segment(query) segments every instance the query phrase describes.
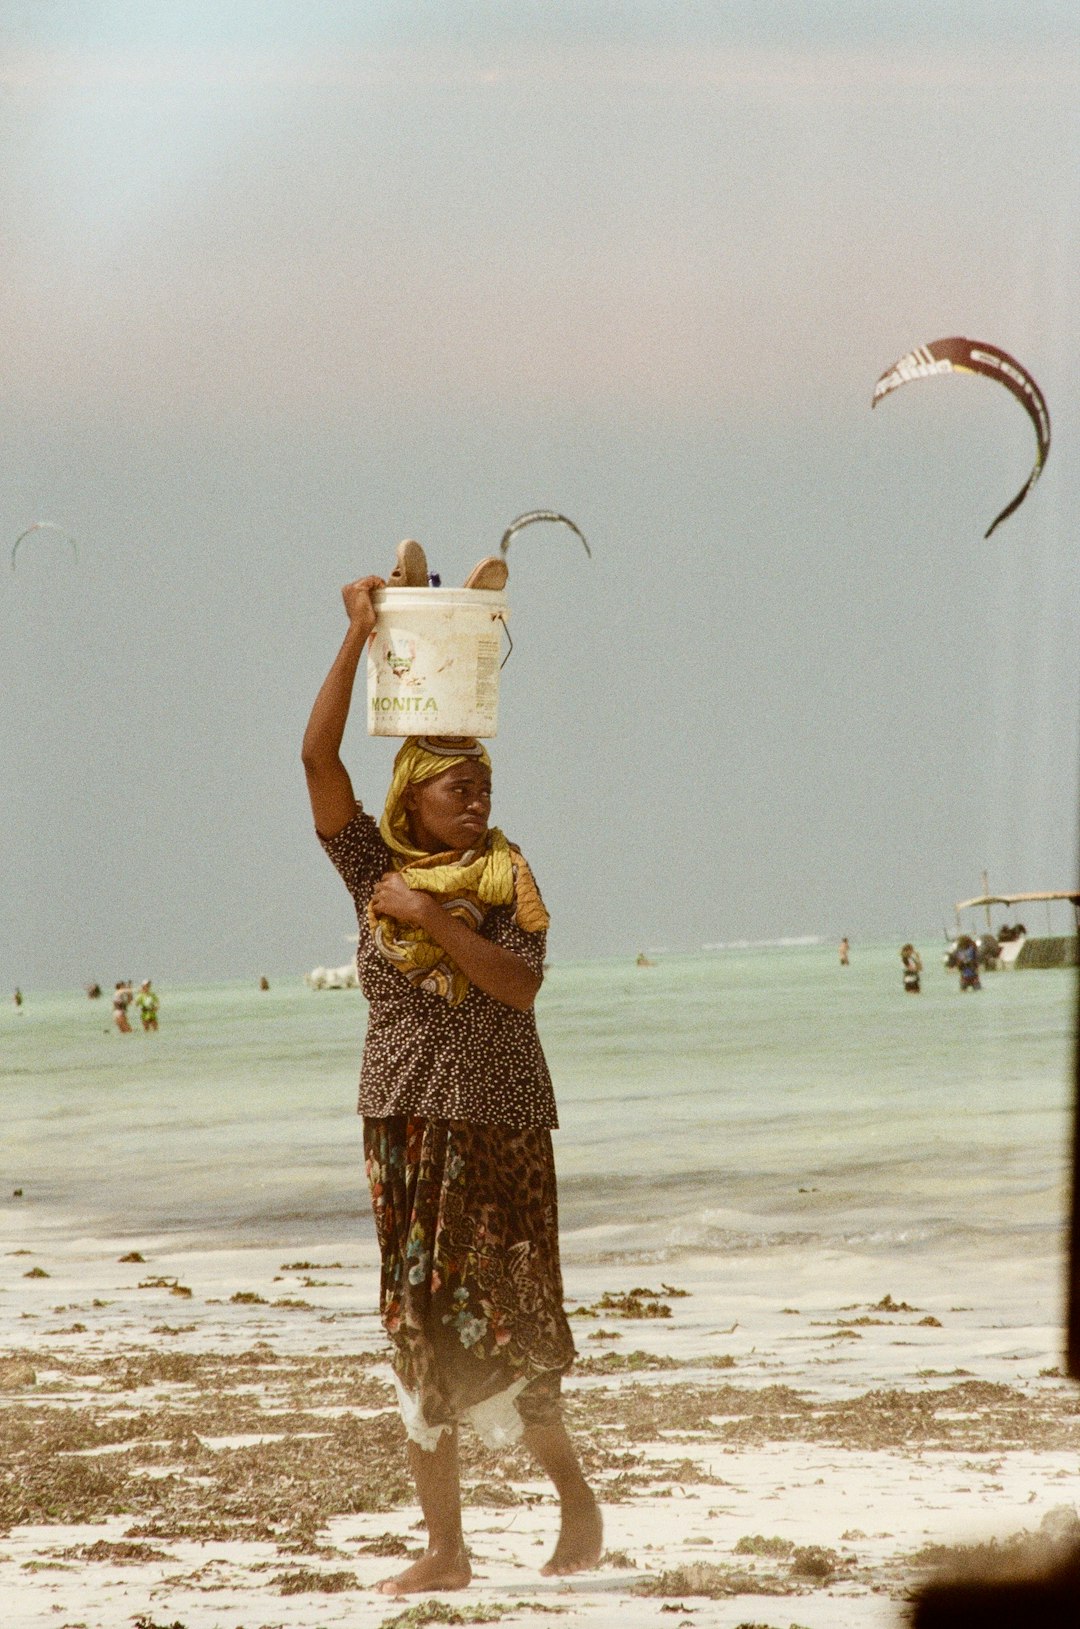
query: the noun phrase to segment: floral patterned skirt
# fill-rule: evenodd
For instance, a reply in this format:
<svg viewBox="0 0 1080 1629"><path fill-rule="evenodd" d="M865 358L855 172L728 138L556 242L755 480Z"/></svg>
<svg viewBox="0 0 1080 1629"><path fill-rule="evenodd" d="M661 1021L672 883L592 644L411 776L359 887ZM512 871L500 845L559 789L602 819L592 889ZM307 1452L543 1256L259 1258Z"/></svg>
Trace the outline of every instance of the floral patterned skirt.
<svg viewBox="0 0 1080 1629"><path fill-rule="evenodd" d="M490 1441L507 1440L527 1425L546 1423L558 1415L561 1378L576 1354L563 1306L554 1164L550 1131L395 1117L364 1119L365 1162L381 1256L380 1314L394 1346L394 1364L407 1430L424 1448L433 1448L441 1430L468 1416ZM514 1428L488 1434L482 1421L498 1413L500 1400L513 1402Z"/></svg>

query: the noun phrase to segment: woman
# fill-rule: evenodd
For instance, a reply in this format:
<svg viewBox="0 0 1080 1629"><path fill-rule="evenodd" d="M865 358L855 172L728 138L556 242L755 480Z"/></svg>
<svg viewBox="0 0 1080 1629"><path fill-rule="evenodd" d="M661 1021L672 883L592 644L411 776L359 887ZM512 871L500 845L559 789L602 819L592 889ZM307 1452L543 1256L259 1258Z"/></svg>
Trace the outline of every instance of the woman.
<svg viewBox="0 0 1080 1629"><path fill-rule="evenodd" d="M316 700L305 734L303 759L317 834L354 898L359 926L358 969L370 1009L360 1082L366 1164L382 1261L380 1312L394 1346L394 1369L411 1467L429 1537L424 1557L378 1587L389 1595L463 1588L472 1576L462 1526L456 1428L467 1418L491 1445L522 1438L556 1485L561 1507L561 1532L544 1574L568 1574L596 1565L602 1549L601 1515L562 1422L558 1394L575 1352L563 1309L551 1130L557 1123L551 1083L536 1031L533 1003L542 979L548 917L525 861L488 822L491 796L490 760L479 741L410 737L398 753L384 813L379 825L358 806L340 751L357 668L376 620L370 596L384 581L370 575L343 588L349 630Z"/></svg>
<svg viewBox="0 0 1080 1629"><path fill-rule="evenodd" d="M121 1033L128 1033L132 1032L127 1010L133 998L133 990L130 984L122 981L116 981L112 1002L112 1021L117 1030Z"/></svg>
<svg viewBox="0 0 1080 1629"><path fill-rule="evenodd" d="M911 943L906 943L900 951L903 973L903 987L906 993L921 993L921 973L923 964L920 954Z"/></svg>
<svg viewBox="0 0 1080 1629"><path fill-rule="evenodd" d="M138 994L135 997L135 1003L138 1009L143 1030L147 1032L155 1032L159 1029L158 1016L160 1001L157 993L153 991L151 980L147 979L141 982Z"/></svg>

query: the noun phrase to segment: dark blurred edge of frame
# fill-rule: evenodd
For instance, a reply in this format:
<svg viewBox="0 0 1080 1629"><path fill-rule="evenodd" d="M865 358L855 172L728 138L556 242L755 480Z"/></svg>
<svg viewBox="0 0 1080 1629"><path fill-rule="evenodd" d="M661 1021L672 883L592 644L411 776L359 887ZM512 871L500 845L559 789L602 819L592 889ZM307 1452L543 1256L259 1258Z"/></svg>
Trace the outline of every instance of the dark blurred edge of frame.
<svg viewBox="0 0 1080 1629"><path fill-rule="evenodd" d="M912 1629L990 1629L1080 1629L1080 1548L1073 1550L1052 1572L1027 1578L961 1583L938 1582L927 1586L914 1599L911 1618ZM1076 1016L1073 1035L1073 1072L1074 1076L1071 1211L1067 1273L1066 1369L1070 1378L1080 1382L1080 983L1078 979ZM1076 855L1080 864L1080 841Z"/></svg>

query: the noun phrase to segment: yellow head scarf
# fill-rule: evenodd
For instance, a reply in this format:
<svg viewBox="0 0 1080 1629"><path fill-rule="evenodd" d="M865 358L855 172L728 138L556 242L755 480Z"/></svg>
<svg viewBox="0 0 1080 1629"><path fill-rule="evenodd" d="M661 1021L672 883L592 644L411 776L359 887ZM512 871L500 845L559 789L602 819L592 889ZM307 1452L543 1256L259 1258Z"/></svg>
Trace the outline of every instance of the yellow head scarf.
<svg viewBox="0 0 1080 1629"><path fill-rule="evenodd" d="M490 757L481 742L470 738L409 737L398 752L379 829L407 885L436 895L445 909L478 930L491 906L515 904L515 920L526 932L546 929L549 918L526 862L498 828L490 828L481 844L469 851L433 855L415 846L404 801L407 787L430 780L463 762L477 760L490 769ZM369 905L369 918L377 950L413 983L457 1006L466 998L470 981L440 946L419 928L377 915Z"/></svg>

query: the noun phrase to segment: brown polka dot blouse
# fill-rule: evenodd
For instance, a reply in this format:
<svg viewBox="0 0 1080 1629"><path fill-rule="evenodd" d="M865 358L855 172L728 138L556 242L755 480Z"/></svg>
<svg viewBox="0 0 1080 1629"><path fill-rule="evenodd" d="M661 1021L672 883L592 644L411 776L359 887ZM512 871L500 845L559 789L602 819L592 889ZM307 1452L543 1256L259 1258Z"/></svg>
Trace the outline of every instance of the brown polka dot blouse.
<svg viewBox="0 0 1080 1629"><path fill-rule="evenodd" d="M394 868L393 855L381 837L376 822L360 808L337 836L319 839L354 899L359 933L357 964L361 987L370 1007L360 1076L359 1113L379 1118L402 1114L516 1128L556 1128L558 1123L551 1079L538 1036L533 1010L521 1012L472 986L458 1007L415 986L377 952L368 923L367 908L376 880ZM545 932L525 932L513 922L513 907L491 907L479 931L483 937L518 955L541 978L546 948Z"/></svg>

